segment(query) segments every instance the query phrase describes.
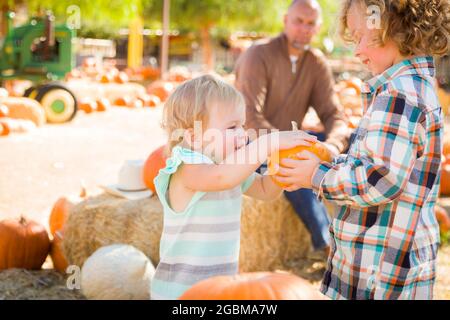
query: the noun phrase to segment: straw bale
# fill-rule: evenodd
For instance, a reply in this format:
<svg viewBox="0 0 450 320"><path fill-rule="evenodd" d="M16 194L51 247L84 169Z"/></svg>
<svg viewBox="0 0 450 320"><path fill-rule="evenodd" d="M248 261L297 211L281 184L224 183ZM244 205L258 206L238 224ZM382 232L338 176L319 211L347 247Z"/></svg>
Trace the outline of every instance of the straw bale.
<svg viewBox="0 0 450 320"><path fill-rule="evenodd" d="M147 255L155 266L159 261L159 244L163 223L162 206L156 196L145 199L132 201L115 197L106 194L102 194L80 203L72 209L65 227L65 234L62 247L69 264L74 264L81 267L86 259L96 250L100 247L117 243L132 245ZM243 204L240 261L240 270L245 272L265 270L273 270L289 266L292 261L307 257L311 250L311 244L310 235L287 200L282 196L273 201L266 202L253 199L244 196Z"/></svg>
<svg viewBox="0 0 450 320"><path fill-rule="evenodd" d="M86 259L95 251L101 247L113 244L129 244L141 251L151 260L154 265L159 261L159 244L162 228L162 207L157 197L131 201L105 194L89 198L73 207L66 223L62 245L62 249L69 264L81 267Z"/></svg>
<svg viewBox="0 0 450 320"><path fill-rule="evenodd" d="M73 300L86 299L79 290L69 290L66 284L66 277L60 273L54 270L39 270L33 271L22 269L8 269L0 272L0 300L65 300Z"/></svg>

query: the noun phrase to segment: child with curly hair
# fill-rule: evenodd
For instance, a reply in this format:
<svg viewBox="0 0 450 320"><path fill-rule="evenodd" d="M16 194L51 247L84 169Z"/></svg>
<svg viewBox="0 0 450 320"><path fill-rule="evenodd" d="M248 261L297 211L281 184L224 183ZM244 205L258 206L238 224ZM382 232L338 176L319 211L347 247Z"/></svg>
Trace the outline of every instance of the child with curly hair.
<svg viewBox="0 0 450 320"><path fill-rule="evenodd" d="M444 55L449 51L450 17L450 5L448 0L344 0L341 18L341 33L344 39L353 41L356 45L355 54L375 76L362 86L364 115L356 132L356 137L347 154L335 158L332 163L322 162L312 154L307 152L300 153L301 160L282 160L279 181L290 185L289 190L300 188L311 188L321 197L338 205L336 214L330 227L332 242L327 269L322 283L321 292L334 299L432 299L436 268L436 259L439 242L439 230L434 211L439 191L443 127L441 109L437 98L434 78L435 72L433 56Z"/></svg>

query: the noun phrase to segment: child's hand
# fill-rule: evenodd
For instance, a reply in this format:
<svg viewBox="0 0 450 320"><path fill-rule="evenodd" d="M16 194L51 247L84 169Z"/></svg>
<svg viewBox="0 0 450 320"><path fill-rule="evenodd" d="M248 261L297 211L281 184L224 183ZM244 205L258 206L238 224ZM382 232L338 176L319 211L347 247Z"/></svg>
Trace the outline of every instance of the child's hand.
<svg viewBox="0 0 450 320"><path fill-rule="evenodd" d="M289 191L294 191L301 188L306 188L310 189L312 186L312 178L314 173L316 169L319 165L321 161L317 156L312 153L308 151L303 151L297 154L297 155L300 160L288 159L282 159L280 165L279 170L277 175L272 177L281 183L288 185L284 190Z"/></svg>
<svg viewBox="0 0 450 320"><path fill-rule="evenodd" d="M278 131L270 133L268 136L271 153L277 151L281 149L288 149L293 148L300 145L305 146L309 146L313 143L317 141L317 137L316 137L305 132L300 130L295 131Z"/></svg>

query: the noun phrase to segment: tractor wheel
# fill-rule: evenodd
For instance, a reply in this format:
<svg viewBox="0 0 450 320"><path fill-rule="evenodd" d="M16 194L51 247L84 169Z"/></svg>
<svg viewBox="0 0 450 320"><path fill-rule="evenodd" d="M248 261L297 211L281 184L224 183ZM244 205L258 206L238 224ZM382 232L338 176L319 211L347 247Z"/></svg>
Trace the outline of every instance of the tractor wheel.
<svg viewBox="0 0 450 320"><path fill-rule="evenodd" d="M35 99L40 102L44 109L46 114L47 121L51 123L61 123L66 122L72 120L75 115L77 111L77 102L75 97L73 93L67 88L63 85L54 83L50 83L42 86L38 88L38 92Z"/></svg>
<svg viewBox="0 0 450 320"><path fill-rule="evenodd" d="M38 88L33 86L25 90L24 94L22 95L25 97L33 99L35 98L38 92Z"/></svg>

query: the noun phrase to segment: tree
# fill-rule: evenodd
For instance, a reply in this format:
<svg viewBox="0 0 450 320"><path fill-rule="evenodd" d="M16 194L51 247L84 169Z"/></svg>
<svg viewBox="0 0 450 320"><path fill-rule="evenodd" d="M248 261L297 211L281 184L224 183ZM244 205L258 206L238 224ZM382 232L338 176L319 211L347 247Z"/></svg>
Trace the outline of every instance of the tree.
<svg viewBox="0 0 450 320"><path fill-rule="evenodd" d="M273 31L276 27L280 25L283 10L287 5L288 0L267 0L263 1L259 0L229 0L225 1L221 0L171 0L171 27L195 31L201 40L203 51L204 62L210 69L213 68L213 59L211 39L213 29L240 30L268 30ZM145 16L159 18L162 11L162 1L156 1L145 8L149 11L144 13Z"/></svg>
<svg viewBox="0 0 450 320"><path fill-rule="evenodd" d="M145 2L138 0L27 0L28 11L30 15L40 13L48 9L52 10L57 20L64 21L67 19L68 15L67 9L71 6L78 6L81 19L81 28L79 32L81 36L106 37L110 38L118 34L118 30L124 27L128 27L129 22L138 15L142 13L144 3L151 3L153 0L145 0Z"/></svg>
<svg viewBox="0 0 450 320"><path fill-rule="evenodd" d="M229 0L225 1L221 0L171 0L171 27L176 28L194 31L198 34L202 44L204 64L213 69L213 60L211 40L214 32L228 33L235 30L266 32L271 34L281 32L283 28L283 16L292 0ZM330 27L335 23L338 6L338 2L334 0L318 0L323 10L323 25L320 33L316 39L315 45L323 46L323 39L327 37L332 37L333 35L330 31ZM158 21L161 21L162 1L155 1L145 6L144 13L144 17L151 17Z"/></svg>

